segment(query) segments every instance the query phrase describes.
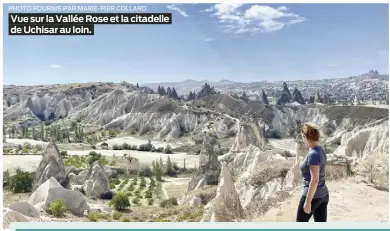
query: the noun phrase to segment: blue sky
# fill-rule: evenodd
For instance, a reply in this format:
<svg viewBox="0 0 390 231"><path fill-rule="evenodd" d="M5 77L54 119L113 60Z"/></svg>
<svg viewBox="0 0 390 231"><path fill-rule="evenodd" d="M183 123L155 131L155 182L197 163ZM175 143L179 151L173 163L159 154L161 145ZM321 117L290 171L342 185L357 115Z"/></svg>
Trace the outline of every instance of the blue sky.
<svg viewBox="0 0 390 231"><path fill-rule="evenodd" d="M95 25L95 36L9 36L7 32L8 24L8 4L4 4L4 31L4 84L12 84L21 85L100 81L142 83L155 82L182 81L188 79L217 81L223 79L245 82L268 80L316 79L346 77L364 73L371 69L375 69L382 73L389 73L389 45L388 4L247 4L243 5L231 4L184 4L178 5L156 4L147 4L147 12L173 12L173 25Z"/></svg>

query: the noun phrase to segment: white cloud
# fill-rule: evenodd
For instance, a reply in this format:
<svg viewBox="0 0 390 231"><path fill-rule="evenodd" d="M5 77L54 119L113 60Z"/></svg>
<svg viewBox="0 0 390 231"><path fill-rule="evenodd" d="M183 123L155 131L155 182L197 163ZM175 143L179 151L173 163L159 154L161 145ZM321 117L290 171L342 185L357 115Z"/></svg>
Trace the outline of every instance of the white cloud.
<svg viewBox="0 0 390 231"><path fill-rule="evenodd" d="M204 37L201 36L196 39L201 40L205 42L211 42L215 40L213 37L208 37L204 36Z"/></svg>
<svg viewBox="0 0 390 231"><path fill-rule="evenodd" d="M189 15L184 11L178 7L180 4L173 4L166 6L166 7L171 10L176 11L181 15L185 17L189 17Z"/></svg>
<svg viewBox="0 0 390 231"><path fill-rule="evenodd" d="M329 67L337 67L339 65L335 63L331 63L331 64L326 65Z"/></svg>
<svg viewBox="0 0 390 231"><path fill-rule="evenodd" d="M207 42L211 42L215 40L214 38L210 37L205 37L207 38L203 38L203 41Z"/></svg>
<svg viewBox="0 0 390 231"><path fill-rule="evenodd" d="M62 68L62 66L58 64L50 64L49 67L53 69L57 69Z"/></svg>
<svg viewBox="0 0 390 231"><path fill-rule="evenodd" d="M268 33L278 31L291 25L300 23L305 21L306 19L290 11L287 7L283 6L276 8L264 5L251 5L249 8L241 9L244 4L238 3L221 3L213 6L202 11L203 12L213 12L213 16L217 17L218 21L226 33L242 34L247 33L253 34L260 33Z"/></svg>

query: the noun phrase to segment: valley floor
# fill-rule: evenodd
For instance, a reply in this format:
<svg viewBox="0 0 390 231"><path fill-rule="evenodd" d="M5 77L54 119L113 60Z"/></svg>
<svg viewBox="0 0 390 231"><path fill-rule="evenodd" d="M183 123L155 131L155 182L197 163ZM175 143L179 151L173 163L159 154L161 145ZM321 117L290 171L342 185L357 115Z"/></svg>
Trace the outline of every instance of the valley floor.
<svg viewBox="0 0 390 231"><path fill-rule="evenodd" d="M330 193L330 200L328 210L328 222L389 222L389 193L385 191L381 191L362 183L357 183L350 179L337 182L329 182L328 186ZM295 220L297 206L300 199L300 190L297 190L291 198L283 202L277 207L273 208L260 218L256 218L252 221L261 222L294 222Z"/></svg>

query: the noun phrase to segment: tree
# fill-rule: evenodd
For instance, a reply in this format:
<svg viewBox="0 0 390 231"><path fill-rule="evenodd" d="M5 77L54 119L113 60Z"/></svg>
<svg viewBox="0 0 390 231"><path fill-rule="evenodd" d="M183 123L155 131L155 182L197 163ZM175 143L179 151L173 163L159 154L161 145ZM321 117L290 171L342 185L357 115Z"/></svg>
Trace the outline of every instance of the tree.
<svg viewBox="0 0 390 231"><path fill-rule="evenodd" d="M170 145L167 145L164 150L164 153L167 154L172 154L173 153L172 149Z"/></svg>
<svg viewBox="0 0 390 231"><path fill-rule="evenodd" d="M171 176L175 176L176 174L173 163L171 161L169 156L168 156L166 164L165 173L167 175Z"/></svg>
<svg viewBox="0 0 390 231"><path fill-rule="evenodd" d="M112 199L109 204L110 206L115 208L117 210L123 210L129 207L130 207L130 202L128 196L123 192L117 192Z"/></svg>
<svg viewBox="0 0 390 231"><path fill-rule="evenodd" d="M138 90L139 88L139 84L137 82L136 87Z"/></svg>

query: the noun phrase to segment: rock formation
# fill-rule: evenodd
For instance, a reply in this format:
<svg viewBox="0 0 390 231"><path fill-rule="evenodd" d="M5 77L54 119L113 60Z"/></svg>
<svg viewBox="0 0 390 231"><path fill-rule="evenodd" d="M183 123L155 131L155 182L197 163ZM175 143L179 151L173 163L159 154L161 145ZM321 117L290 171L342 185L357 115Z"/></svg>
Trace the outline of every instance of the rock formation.
<svg viewBox="0 0 390 231"><path fill-rule="evenodd" d="M37 211L35 207L30 204L26 202L13 202L15 203L11 203L8 207L9 209L20 213L28 217L39 218L40 216L39 212Z"/></svg>
<svg viewBox="0 0 390 231"><path fill-rule="evenodd" d="M300 165L307 154L308 149L306 149L302 140L296 140L296 154L294 162L292 167L287 174L283 184L283 190L287 191L291 191L299 185L300 185L302 179L301 174Z"/></svg>
<svg viewBox="0 0 390 231"><path fill-rule="evenodd" d="M40 185L44 182L53 177L60 183L65 182L66 176L66 170L65 168L63 159L55 143L54 142L50 142L47 147L43 155L43 157L36 171L36 173L34 183L35 187L39 186Z"/></svg>
<svg viewBox="0 0 390 231"><path fill-rule="evenodd" d="M354 98L354 102L353 102L355 106L360 105L360 102L357 95L355 95Z"/></svg>
<svg viewBox="0 0 390 231"><path fill-rule="evenodd" d="M293 97L292 97L293 99L292 100L299 103L300 104L305 104L305 101L300 91L296 88L295 88L293 92Z"/></svg>
<svg viewBox="0 0 390 231"><path fill-rule="evenodd" d="M277 101L277 105L283 105L287 103L292 101L292 97L290 92L288 88L286 83L284 81L283 86L283 90L281 95L278 99Z"/></svg>
<svg viewBox="0 0 390 231"><path fill-rule="evenodd" d="M314 98L314 103L322 103L322 97L321 97L319 92L317 91Z"/></svg>
<svg viewBox="0 0 390 231"><path fill-rule="evenodd" d="M341 144L336 150L333 154L341 155L345 155L349 157L354 157L361 158L365 155L368 155L372 153L389 153L389 145L388 141L389 137L388 121L384 122L375 126L369 126L365 128L361 129L357 129L346 133L342 136L341 140Z"/></svg>
<svg viewBox="0 0 390 231"><path fill-rule="evenodd" d="M222 167L220 179L218 186L216 197L207 205L202 221L209 222L231 222L239 220L244 218L244 211L242 207L240 202L240 198L236 190L231 173L227 166L224 164Z"/></svg>
<svg viewBox="0 0 390 231"><path fill-rule="evenodd" d="M266 149L267 140L265 137L265 125L260 121L257 122L247 118L242 117L240 120L238 133L237 134L231 149L233 151L238 151L251 145L258 147L262 150Z"/></svg>
<svg viewBox="0 0 390 231"><path fill-rule="evenodd" d="M331 100L328 94L326 93L324 93L322 99L322 103L325 104L330 104L331 102Z"/></svg>
<svg viewBox="0 0 390 231"><path fill-rule="evenodd" d="M201 151L199 162L199 167L194 177L193 176L188 185L188 191L196 190L196 189L205 185L218 185L218 179L220 172L221 168L221 164L218 159L218 156L215 150L219 149L217 139L211 135L207 135L204 139L202 146Z"/></svg>
<svg viewBox="0 0 390 231"><path fill-rule="evenodd" d="M8 209L3 209L3 229L10 229L10 224L16 222L30 222L30 218L29 220L27 217L20 213L19 212Z"/></svg>
<svg viewBox="0 0 390 231"><path fill-rule="evenodd" d="M86 195L95 198L100 198L102 194L106 193L110 191L109 178L109 177L105 170L98 161L95 161L91 166L88 173L87 178L86 176L87 181L85 181L84 185L84 189L86 193Z"/></svg>
<svg viewBox="0 0 390 231"><path fill-rule="evenodd" d="M313 104L315 101L315 97L314 96L310 96L309 101L308 99L308 104Z"/></svg>
<svg viewBox="0 0 390 231"><path fill-rule="evenodd" d="M263 89L262 90L262 95L261 100L265 105L269 105L269 101L268 98Z"/></svg>
<svg viewBox="0 0 390 231"><path fill-rule="evenodd" d="M33 194L32 194L27 202L37 208L47 210L49 209L51 203L58 199L62 199L68 211L72 213L77 216L83 216L85 210L89 211L90 208L84 197L82 193L75 191L73 191L63 188L57 180L53 177L52 177L39 186Z"/></svg>

